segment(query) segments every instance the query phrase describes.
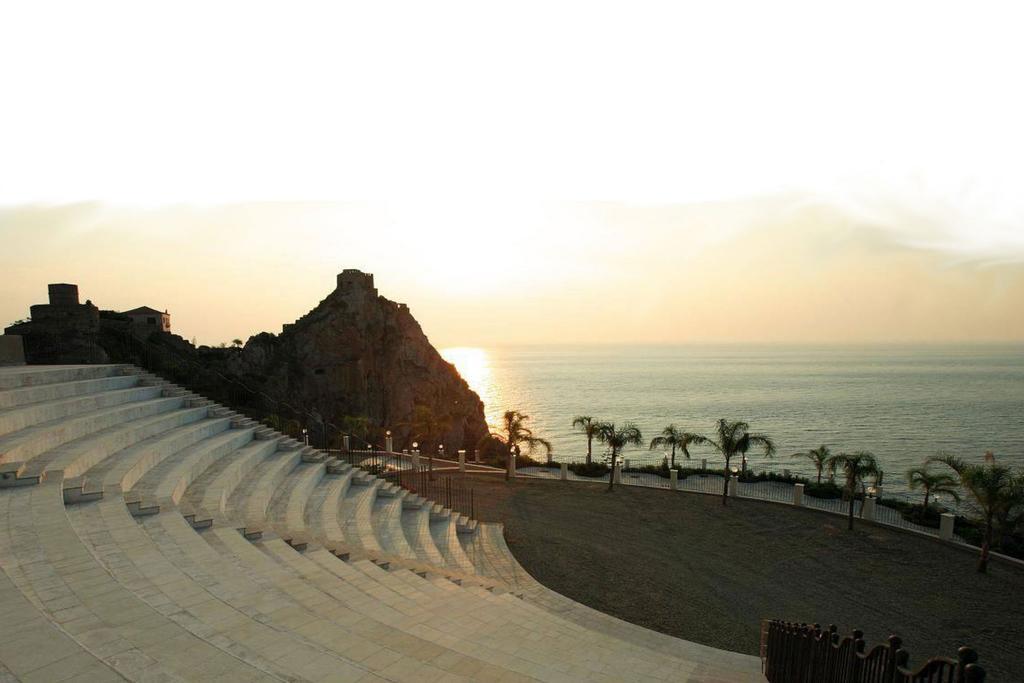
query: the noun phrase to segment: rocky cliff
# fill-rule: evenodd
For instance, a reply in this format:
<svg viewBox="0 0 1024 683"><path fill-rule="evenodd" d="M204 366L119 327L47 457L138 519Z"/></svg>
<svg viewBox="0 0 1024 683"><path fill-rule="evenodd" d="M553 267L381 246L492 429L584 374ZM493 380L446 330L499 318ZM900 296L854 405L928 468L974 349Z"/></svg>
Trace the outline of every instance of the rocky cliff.
<svg viewBox="0 0 1024 683"><path fill-rule="evenodd" d="M377 294L372 275L347 269L337 277L337 287L319 305L294 323L285 325L281 334L262 333L249 339L242 349L228 354L225 364L230 373L251 386L259 386L275 397L284 397L337 423L344 416L366 416L374 426L393 430L396 448L406 448L414 437L409 431L416 405L425 405L436 415L451 418L444 442L448 448L472 448L487 429L482 402L451 365L433 347L406 305L393 302Z"/></svg>
<svg viewBox="0 0 1024 683"><path fill-rule="evenodd" d="M30 363L132 362L142 364L163 375L262 419L272 415L296 428L306 426L313 432L319 423L309 419L308 413L318 414L326 422L340 426L345 417L368 418L368 437L375 445L384 445L383 430L393 431L395 448L408 448L413 439L426 440L409 429L418 405L449 423L442 442L450 452L459 448L472 449L487 430L482 402L451 365L435 350L406 306L377 295L372 275L347 269L338 276L336 289L301 319L284 326L280 335L263 332L250 338L242 348L197 348L178 335L136 327L123 315L99 311L89 302L79 305L76 285L51 285L51 303L32 306L32 320L11 326L7 333L24 335Z"/></svg>

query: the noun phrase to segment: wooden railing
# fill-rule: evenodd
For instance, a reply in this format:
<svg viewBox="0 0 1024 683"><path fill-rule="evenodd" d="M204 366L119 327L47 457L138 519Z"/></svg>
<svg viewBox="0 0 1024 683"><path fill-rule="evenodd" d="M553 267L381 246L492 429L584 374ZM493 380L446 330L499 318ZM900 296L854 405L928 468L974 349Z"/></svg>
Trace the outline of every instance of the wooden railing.
<svg viewBox="0 0 1024 683"><path fill-rule="evenodd" d="M855 630L848 636L840 637L834 624L824 631L819 625L800 624L776 620L765 620L762 624L762 642L761 653L764 673L769 683L983 683L986 671L977 663L977 654L969 647L960 647L956 658L933 657L916 668L908 668L909 656L898 636L891 635L886 643L867 649L861 630Z"/></svg>

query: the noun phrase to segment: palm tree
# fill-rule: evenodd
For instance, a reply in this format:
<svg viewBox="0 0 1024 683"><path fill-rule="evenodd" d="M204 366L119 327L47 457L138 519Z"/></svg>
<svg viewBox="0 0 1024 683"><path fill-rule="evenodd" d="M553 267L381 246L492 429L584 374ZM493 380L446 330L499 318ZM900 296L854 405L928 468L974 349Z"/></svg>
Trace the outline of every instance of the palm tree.
<svg viewBox="0 0 1024 683"><path fill-rule="evenodd" d="M657 447L671 446L671 461L670 466L674 469L676 452L678 447L681 451L686 459L690 459L689 446L697 442L700 437L698 434L681 431L676 428L675 424L671 424L664 428L660 435L651 440L649 450L653 450Z"/></svg>
<svg viewBox="0 0 1024 683"><path fill-rule="evenodd" d="M529 416L515 410L509 410L504 413L503 418L502 431L497 433L492 432L486 435L481 439L481 443L489 440L498 442L507 453L506 466L506 481L511 477L512 456L521 452L524 445L528 453L532 453L538 446L545 448L549 463L552 449L550 442L542 438L534 436L532 430L526 426Z"/></svg>
<svg viewBox="0 0 1024 683"><path fill-rule="evenodd" d="M609 475L609 491L613 490L616 459L626 445L642 445L643 441L640 429L631 422L625 423L620 429L612 422L599 422L597 432L597 439L609 447L611 460L611 471Z"/></svg>
<svg viewBox="0 0 1024 683"><path fill-rule="evenodd" d="M584 433L587 438L587 448L586 465L592 464L592 443L597 434L600 421L593 417L589 416L576 416L573 420L572 427Z"/></svg>
<svg viewBox="0 0 1024 683"><path fill-rule="evenodd" d="M722 504L727 505L731 458L737 455L744 456L754 445L762 448L766 457L772 457L775 453L775 446L773 440L765 434L755 433L749 433L749 423L741 421L730 422L721 418L716 425L717 440L698 435L691 443L709 445L722 454L725 460L723 493Z"/></svg>
<svg viewBox="0 0 1024 683"><path fill-rule="evenodd" d="M841 468L845 476L845 489L849 499L848 530L853 530L854 508L857 489L863 485L864 478L871 475L877 475L879 469L876 459L870 452L860 451L852 454L842 453L830 457L826 464L832 473Z"/></svg>
<svg viewBox="0 0 1024 683"><path fill-rule="evenodd" d="M243 342L241 339L237 338L233 340L232 341L232 346L236 348L240 348L243 346Z"/></svg>
<svg viewBox="0 0 1024 683"><path fill-rule="evenodd" d="M933 494L949 494L955 501L960 502L957 479L953 476L946 473L932 471L927 465L910 469L907 473L908 486L912 490L920 488L924 491L923 511L928 511L930 499Z"/></svg>
<svg viewBox="0 0 1024 683"><path fill-rule="evenodd" d="M954 456L936 456L928 459L927 463L936 462L946 465L957 474L961 485L969 495L971 508L982 518L985 528L977 569L981 573L987 572L994 530L998 523L1005 532L1009 527L1009 522L1024 512L1024 474L1015 475L1011 469L997 464L994 457L987 454L985 465L969 464Z"/></svg>
<svg viewBox="0 0 1024 683"><path fill-rule="evenodd" d="M817 476L817 484L820 485L823 471L831 455L830 450L827 445L821 445L820 447L803 452L794 454L792 457L803 457L809 459L815 467Z"/></svg>

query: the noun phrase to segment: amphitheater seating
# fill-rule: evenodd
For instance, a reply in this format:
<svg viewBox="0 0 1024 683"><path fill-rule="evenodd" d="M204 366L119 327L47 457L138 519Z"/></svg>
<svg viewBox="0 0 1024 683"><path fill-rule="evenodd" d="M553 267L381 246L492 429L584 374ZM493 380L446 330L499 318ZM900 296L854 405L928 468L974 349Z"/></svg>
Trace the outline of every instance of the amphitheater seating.
<svg viewBox="0 0 1024 683"><path fill-rule="evenodd" d="M0 367L0 681L124 680L347 681L763 681L756 658L718 650L655 633L588 608L540 585L525 572L506 547L500 524L481 524L270 430L230 410L130 365Z"/></svg>

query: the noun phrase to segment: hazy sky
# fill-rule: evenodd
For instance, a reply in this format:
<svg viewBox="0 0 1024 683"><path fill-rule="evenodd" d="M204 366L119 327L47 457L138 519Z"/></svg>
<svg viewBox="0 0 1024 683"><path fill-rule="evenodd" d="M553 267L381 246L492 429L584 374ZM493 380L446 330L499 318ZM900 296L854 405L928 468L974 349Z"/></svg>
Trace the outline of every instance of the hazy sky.
<svg viewBox="0 0 1024 683"><path fill-rule="evenodd" d="M1024 91L1019 86L1021 12L1013 2L756 3L477 3L177 3L157 9L145 3L6 3L0 12L0 323L21 318L52 281L75 281L101 307L169 307L176 331L213 343L280 326L307 311L332 288L335 273L348 266L374 272L383 295L407 302L438 344L618 341L829 341L1024 340Z"/></svg>

